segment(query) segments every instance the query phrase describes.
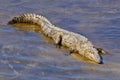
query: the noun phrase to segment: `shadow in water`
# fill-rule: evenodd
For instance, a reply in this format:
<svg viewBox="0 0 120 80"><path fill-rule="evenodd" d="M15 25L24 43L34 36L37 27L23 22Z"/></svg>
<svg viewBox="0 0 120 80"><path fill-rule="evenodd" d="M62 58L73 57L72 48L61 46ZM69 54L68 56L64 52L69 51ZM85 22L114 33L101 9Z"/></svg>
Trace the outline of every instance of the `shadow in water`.
<svg viewBox="0 0 120 80"><path fill-rule="evenodd" d="M103 59L104 58L100 55L101 62L100 63L100 64L104 64Z"/></svg>
<svg viewBox="0 0 120 80"><path fill-rule="evenodd" d="M16 23L18 24L13 24L13 27L17 30L23 32L34 32L40 34L40 35L44 40L48 42L52 42L53 43L52 39L47 37L45 34L44 36L44 34L41 30L40 26L35 25L31 24L26 24L28 23L24 24L26 23Z"/></svg>

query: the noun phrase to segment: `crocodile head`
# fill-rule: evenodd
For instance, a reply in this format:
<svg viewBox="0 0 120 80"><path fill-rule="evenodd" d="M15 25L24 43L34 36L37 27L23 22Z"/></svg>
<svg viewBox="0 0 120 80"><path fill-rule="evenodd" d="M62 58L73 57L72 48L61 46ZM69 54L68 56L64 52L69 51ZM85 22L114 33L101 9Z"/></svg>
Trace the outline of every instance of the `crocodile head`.
<svg viewBox="0 0 120 80"><path fill-rule="evenodd" d="M97 49L93 48L92 48L85 50L85 52L84 56L90 60L100 64L103 64L102 56L98 54L98 53Z"/></svg>

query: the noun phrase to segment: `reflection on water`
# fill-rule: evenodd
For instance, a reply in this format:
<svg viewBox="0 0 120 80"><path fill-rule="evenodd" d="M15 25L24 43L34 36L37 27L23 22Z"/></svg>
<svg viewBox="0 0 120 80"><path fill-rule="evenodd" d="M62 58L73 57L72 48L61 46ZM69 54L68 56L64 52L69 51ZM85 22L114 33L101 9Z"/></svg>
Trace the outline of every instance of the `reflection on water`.
<svg viewBox="0 0 120 80"><path fill-rule="evenodd" d="M39 26L27 24L21 24L23 23L19 24L14 24L13 27L18 30L24 32L39 32L41 30Z"/></svg>
<svg viewBox="0 0 120 80"><path fill-rule="evenodd" d="M36 1L30 0L24 1L26 0L8 0L10 1L1 0L0 3L0 22L5 22L9 20L14 16L24 13L33 13L40 14L48 18L55 25L70 31L76 32L84 35L98 47L104 48L108 53L108 54L103 56L104 60L104 65L90 63L83 59L79 55L75 53L70 56L65 56L68 52L65 48L60 49L56 48L53 43L51 45L51 40L45 36L41 34L40 29L39 27L31 25L26 25L20 24L19 27L21 28L16 28L12 26L8 25L0 25L0 55L1 53L0 60L0 80L78 80L82 79L89 80L119 80L120 78L119 73L120 75L120 45L120 22L119 24L120 18L120 4L119 6L120 1L118 0L71 0L67 1L63 0L60 1L56 0L40 0Z"/></svg>

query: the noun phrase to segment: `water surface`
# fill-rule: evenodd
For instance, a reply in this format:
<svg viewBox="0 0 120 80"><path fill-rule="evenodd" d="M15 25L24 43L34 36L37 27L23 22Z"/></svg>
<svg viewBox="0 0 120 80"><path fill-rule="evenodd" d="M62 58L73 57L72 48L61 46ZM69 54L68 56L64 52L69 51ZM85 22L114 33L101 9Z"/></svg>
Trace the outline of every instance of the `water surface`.
<svg viewBox="0 0 120 80"><path fill-rule="evenodd" d="M50 42L40 33L33 28L33 25L25 25L28 27L32 27L32 31L31 28L15 28L14 26L8 25L0 25L0 76L0 80L83 80L119 80L120 78L120 23L120 4L119 6L120 1L118 0L68 0L70 1L64 0L35 0L37 1L29 0L0 0L0 22L5 22L9 20L13 17L23 13L35 13L47 17L52 23L61 28L81 34L85 36L91 41L93 42L95 46L100 47L107 51L108 53L109 54L103 56L104 62L102 65L98 64L91 63L87 61L83 60L81 60L79 56L73 55L66 56L66 55L69 51L67 50L56 48L55 45Z"/></svg>

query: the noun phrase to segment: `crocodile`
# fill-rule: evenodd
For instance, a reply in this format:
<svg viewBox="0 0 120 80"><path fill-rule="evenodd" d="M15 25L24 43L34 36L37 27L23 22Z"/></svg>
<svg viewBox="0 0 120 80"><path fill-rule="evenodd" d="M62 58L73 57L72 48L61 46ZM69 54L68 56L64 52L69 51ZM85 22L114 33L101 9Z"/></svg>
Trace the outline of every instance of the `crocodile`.
<svg viewBox="0 0 120 80"><path fill-rule="evenodd" d="M43 33L48 37L52 39L55 44L59 46L63 46L67 47L70 51L70 53L76 52L81 55L81 56L86 58L99 64L103 63L103 60L101 54L104 54L105 52L104 50L100 48L96 48L93 44L93 43L89 41L86 37L80 34L69 31L58 27L52 24L47 18L40 15L39 15L32 13L25 13L27 14L22 14L18 16L14 17L10 20L9 19L8 24L13 25L13 24L22 23L33 24L38 25Z"/></svg>

